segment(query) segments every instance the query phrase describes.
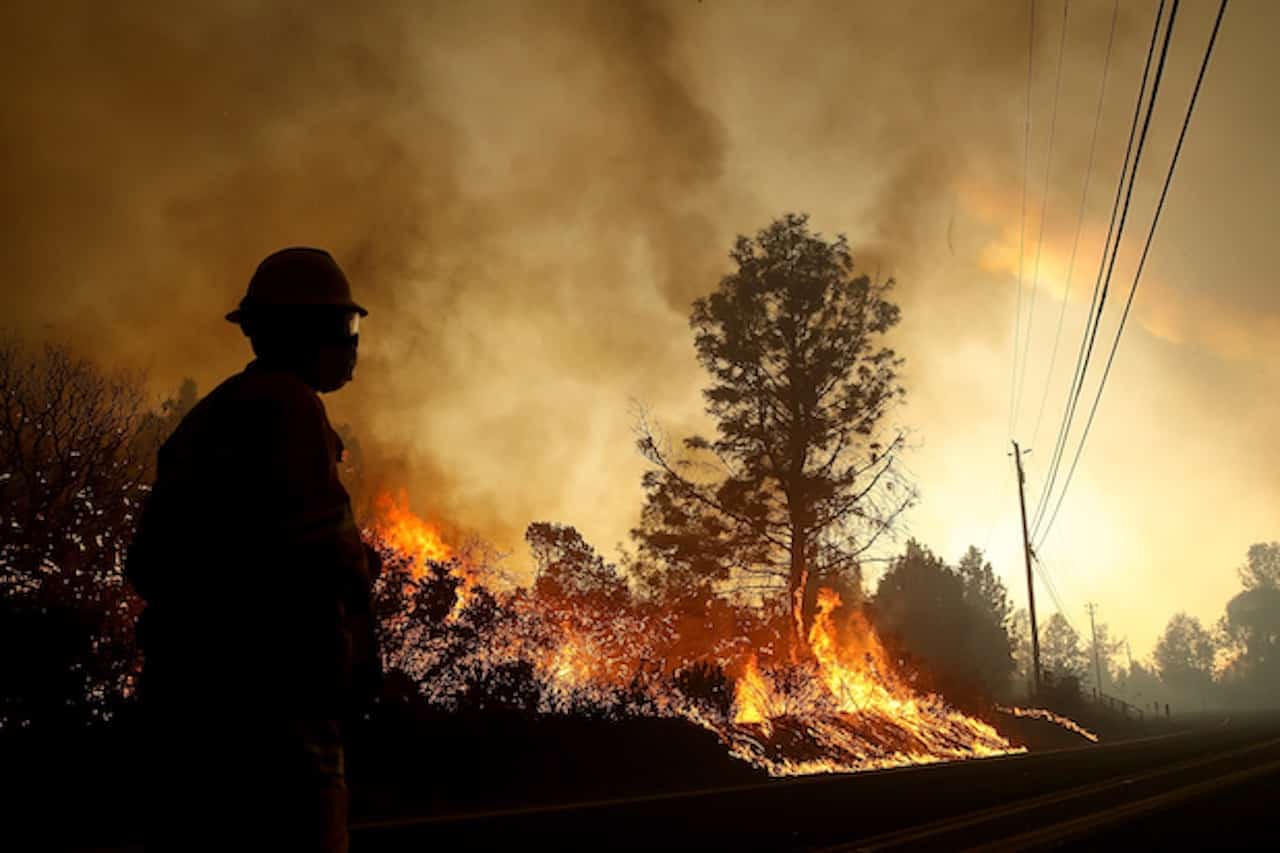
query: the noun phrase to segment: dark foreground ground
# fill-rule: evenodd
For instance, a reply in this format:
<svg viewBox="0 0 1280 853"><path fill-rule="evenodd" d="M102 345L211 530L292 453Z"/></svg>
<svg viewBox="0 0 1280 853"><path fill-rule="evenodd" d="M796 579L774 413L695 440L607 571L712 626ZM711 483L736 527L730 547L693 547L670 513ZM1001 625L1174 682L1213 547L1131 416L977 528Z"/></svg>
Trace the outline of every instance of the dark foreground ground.
<svg viewBox="0 0 1280 853"><path fill-rule="evenodd" d="M1078 849L1280 849L1280 832L1272 812L1280 812L1280 715L1205 715L1109 726L1101 745L1090 745L1047 724L1005 722L1010 735L1033 746L1033 754L853 775L771 780L729 756L714 735L675 720L612 721L484 715L412 723L417 736L389 721L365 733L352 760L353 850L546 850L679 849L700 850L961 849L995 843L997 849L1074 846ZM121 739L66 741L6 757L5 823L16 846L0 843L0 849L129 849L137 834L134 769Z"/></svg>
<svg viewBox="0 0 1280 853"><path fill-rule="evenodd" d="M1184 720L1160 734L1123 742L1017 756L863 774L775 781L701 792L459 816L365 822L355 827L352 850L544 850L688 849L692 850L1071 849L1280 849L1280 717L1270 715L1204 716Z"/></svg>

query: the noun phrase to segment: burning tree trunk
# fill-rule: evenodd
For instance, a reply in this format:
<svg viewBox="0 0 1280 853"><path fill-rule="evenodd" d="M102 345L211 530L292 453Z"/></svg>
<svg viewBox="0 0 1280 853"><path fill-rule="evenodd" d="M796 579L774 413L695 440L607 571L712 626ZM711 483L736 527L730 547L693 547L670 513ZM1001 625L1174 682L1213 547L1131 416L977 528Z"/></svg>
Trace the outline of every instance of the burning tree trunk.
<svg viewBox="0 0 1280 853"><path fill-rule="evenodd" d="M784 479L790 538L788 582L789 602L791 610L793 639L791 650L793 660L797 660L807 644L803 642L808 636L808 611L807 602L810 583L810 574L807 550L808 496L803 476L806 450L804 391L802 373L793 362L787 371L791 393L787 395L787 408L793 428L786 437L789 445L788 468ZM789 324L784 331L783 340L788 358L794 361L797 349L794 324Z"/></svg>
<svg viewBox="0 0 1280 853"><path fill-rule="evenodd" d="M791 548L791 556L788 580L788 599L790 607L792 638L791 651L793 660L798 659L806 645L799 640L808 636L808 627L810 612L808 604L810 580L808 567L804 552L804 535L798 535L793 541Z"/></svg>

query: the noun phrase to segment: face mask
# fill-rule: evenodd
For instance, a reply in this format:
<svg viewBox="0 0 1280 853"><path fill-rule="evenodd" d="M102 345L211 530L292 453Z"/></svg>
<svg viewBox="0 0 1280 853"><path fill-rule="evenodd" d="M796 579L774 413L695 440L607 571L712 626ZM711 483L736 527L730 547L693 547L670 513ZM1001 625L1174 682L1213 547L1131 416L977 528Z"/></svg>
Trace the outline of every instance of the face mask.
<svg viewBox="0 0 1280 853"><path fill-rule="evenodd" d="M307 379L316 391L324 393L337 390L353 379L357 361L358 335L352 335L344 341L323 345L315 350Z"/></svg>
<svg viewBox="0 0 1280 853"><path fill-rule="evenodd" d="M336 390L352 380L357 359L359 316L356 312L330 308L288 308L269 314L258 314L253 322L259 334L260 355L264 360L294 370L315 390L322 393Z"/></svg>

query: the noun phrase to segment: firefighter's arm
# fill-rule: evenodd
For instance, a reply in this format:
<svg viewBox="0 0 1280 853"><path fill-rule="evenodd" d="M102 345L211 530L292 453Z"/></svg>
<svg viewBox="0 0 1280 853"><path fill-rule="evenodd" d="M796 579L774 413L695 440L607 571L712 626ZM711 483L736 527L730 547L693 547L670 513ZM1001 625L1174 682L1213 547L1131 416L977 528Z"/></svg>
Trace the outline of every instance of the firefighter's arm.
<svg viewBox="0 0 1280 853"><path fill-rule="evenodd" d="M338 477L338 441L328 422L318 398L308 389L295 387L280 399L281 406L274 421L272 475L268 480L277 491L282 511L279 519L281 537L293 557L288 561L305 573L296 579L298 597L290 599L292 606L307 608L318 614L340 601L345 617L342 622L350 644L352 685L356 695L367 698L377 694L381 680L381 664L371 599L372 585L381 570L381 558L363 541L353 519L349 498Z"/></svg>
<svg viewBox="0 0 1280 853"><path fill-rule="evenodd" d="M334 439L318 397L300 383L288 384L272 399L262 438L264 474L262 481L270 494L259 496L273 528L272 537L290 552L290 563L313 577L297 579L303 582L326 587L344 598L362 588L365 595L371 582L365 547L353 518L348 497L339 480Z"/></svg>

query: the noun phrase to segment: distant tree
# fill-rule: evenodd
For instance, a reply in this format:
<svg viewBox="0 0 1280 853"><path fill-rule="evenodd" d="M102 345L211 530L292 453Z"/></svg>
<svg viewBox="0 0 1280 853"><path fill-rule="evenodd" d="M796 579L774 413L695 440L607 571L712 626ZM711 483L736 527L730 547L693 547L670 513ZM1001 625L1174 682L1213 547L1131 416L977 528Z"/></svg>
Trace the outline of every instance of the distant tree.
<svg viewBox="0 0 1280 853"><path fill-rule="evenodd" d="M630 593L626 580L620 575L616 566L605 561L574 527L545 522L535 522L527 528L525 538L531 549L537 573L534 588L538 594L552 597L588 600L597 604L618 607L629 601Z"/></svg>
<svg viewBox="0 0 1280 853"><path fill-rule="evenodd" d="M1117 657L1124 644L1123 640L1111 638L1111 629L1106 623L1098 622L1095 626L1086 648L1088 667L1085 680L1100 692L1107 692L1116 681L1117 665ZM1097 677L1095 670L1095 651L1101 674L1102 683L1096 685Z"/></svg>
<svg viewBox="0 0 1280 853"><path fill-rule="evenodd" d="M1253 707L1280 705L1280 589L1261 586L1240 592L1228 603L1225 614L1219 624L1221 643L1227 659L1222 678L1230 699L1236 704Z"/></svg>
<svg viewBox="0 0 1280 853"><path fill-rule="evenodd" d="M199 400L197 381L187 376L181 382L175 394L164 400L161 406L161 415L170 426L168 433L172 434L172 429L193 409Z"/></svg>
<svg viewBox="0 0 1280 853"><path fill-rule="evenodd" d="M1133 705L1143 709L1144 713L1159 713L1162 705L1170 700L1169 693L1153 667L1139 662L1134 662L1117 673L1113 693Z"/></svg>
<svg viewBox="0 0 1280 853"><path fill-rule="evenodd" d="M876 624L892 650L910 658L935 687L954 699L989 699L1004 693L1013 669L1012 649L1005 624L1010 606L1002 584L994 575L979 550L971 548L958 569L953 569L914 539L881 578L873 602Z"/></svg>
<svg viewBox="0 0 1280 853"><path fill-rule="evenodd" d="M1238 570L1245 590L1268 589L1280 589L1280 542L1267 543L1256 543L1248 549L1246 563Z"/></svg>
<svg viewBox="0 0 1280 853"><path fill-rule="evenodd" d="M1082 645L1080 636L1060 612L1054 612L1047 621L1041 631L1041 649L1042 665L1054 678L1061 679L1070 678L1079 681L1084 680L1090 659Z"/></svg>
<svg viewBox="0 0 1280 853"><path fill-rule="evenodd" d="M895 522L914 497L896 465L903 435L884 436L883 418L904 393L898 379L901 360L883 342L883 335L898 322L899 310L887 297L893 282L877 283L856 272L846 237L829 240L809 230L807 216L788 214L751 238L739 237L730 255L738 269L723 278L712 296L695 301L691 318L698 358L713 380L703 395L718 432L714 440L697 436L684 440L685 455L679 456L645 424L641 425L640 449L655 467L644 476L646 503L635 539L656 564L717 583L727 582L765 597L784 596L790 612L792 654L803 649L819 586L841 576L858 577L862 556Z"/></svg>
<svg viewBox="0 0 1280 853"><path fill-rule="evenodd" d="M1182 699L1206 703L1209 699L1212 686L1216 647L1212 634L1202 626L1199 620L1185 613L1178 613L1171 618L1156 645L1153 656L1161 680Z"/></svg>
<svg viewBox="0 0 1280 853"><path fill-rule="evenodd" d="M1011 651L1014 664L1010 688L1015 695L1029 695L1033 689L1031 632L1029 615L1027 609L1019 609L1011 617L1008 631L1011 643Z"/></svg>
<svg viewBox="0 0 1280 853"><path fill-rule="evenodd" d="M963 581L940 558L914 539L908 542L905 551L882 576L872 601L874 622L891 650L900 656L908 658L937 689L952 679L948 677L957 657L963 662L967 656L957 651L969 622L964 604ZM947 683L948 693L955 693L955 686Z"/></svg>
<svg viewBox="0 0 1280 853"><path fill-rule="evenodd" d="M971 545L956 567L964 587L964 599L974 621L971 631L970 649L979 662L980 679L985 697L1005 695L1009 681L1015 670L1014 641L1010 634L1013 607L1007 588L981 550Z"/></svg>
<svg viewBox="0 0 1280 853"><path fill-rule="evenodd" d="M956 567L964 585L966 603L1004 632L1012 614L1012 603L1006 586L995 573L992 566L981 550L971 545Z"/></svg>
<svg viewBox="0 0 1280 853"><path fill-rule="evenodd" d="M1219 684L1223 700L1234 705L1248 707L1275 706L1280 703L1280 542L1253 544L1248 550L1245 563L1238 571L1244 590L1231 599L1215 628Z"/></svg>

